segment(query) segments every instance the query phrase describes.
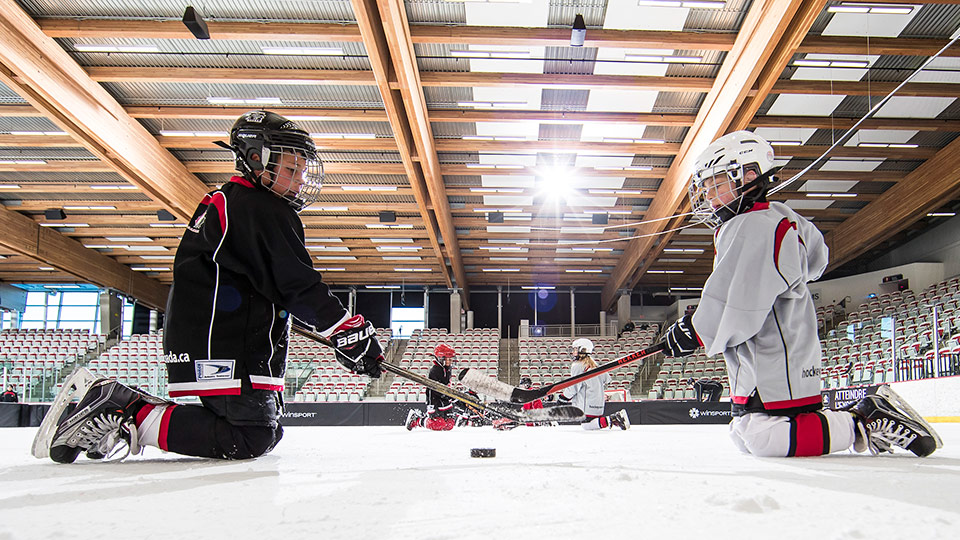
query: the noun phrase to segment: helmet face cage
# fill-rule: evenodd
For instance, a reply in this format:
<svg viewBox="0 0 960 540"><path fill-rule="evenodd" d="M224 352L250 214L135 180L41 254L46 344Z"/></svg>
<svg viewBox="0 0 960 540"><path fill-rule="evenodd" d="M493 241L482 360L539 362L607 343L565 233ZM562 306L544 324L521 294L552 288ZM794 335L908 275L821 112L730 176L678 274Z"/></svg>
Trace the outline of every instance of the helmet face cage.
<svg viewBox="0 0 960 540"><path fill-rule="evenodd" d="M260 176L260 184L286 200L298 212L319 199L324 174L322 163L316 156L316 152L306 148L289 146L265 146L262 153L267 165Z"/></svg>
<svg viewBox="0 0 960 540"><path fill-rule="evenodd" d="M743 183L747 167L734 162L717 165L696 171L689 188L689 195L694 219L715 229L727 220L744 210ZM713 201L729 193L733 193L734 198L725 204L721 204L715 207Z"/></svg>
<svg viewBox="0 0 960 540"><path fill-rule="evenodd" d="M241 116L231 131L230 148L235 153L237 170L247 179L283 198L298 212L319 199L324 174L322 163L317 154L315 145L309 135L296 124L277 114L265 111L252 111Z"/></svg>

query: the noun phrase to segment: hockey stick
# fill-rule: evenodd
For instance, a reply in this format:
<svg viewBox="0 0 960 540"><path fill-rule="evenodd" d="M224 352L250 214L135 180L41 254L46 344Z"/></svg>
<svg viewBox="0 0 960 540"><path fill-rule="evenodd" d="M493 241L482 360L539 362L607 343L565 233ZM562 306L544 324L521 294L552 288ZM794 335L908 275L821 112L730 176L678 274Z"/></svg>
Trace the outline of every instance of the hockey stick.
<svg viewBox="0 0 960 540"><path fill-rule="evenodd" d="M662 342L653 346L601 365L592 369L552 384L535 389L524 389L510 385L491 377L486 376L469 368L464 369L458 376L460 380L467 388L499 400L508 401L512 403L525 403L536 400L617 368L629 364L665 350L667 345Z"/></svg>
<svg viewBox="0 0 960 540"><path fill-rule="evenodd" d="M497 415L509 418L518 422L557 421L578 421L584 419L583 410L573 406L554 407L550 409L537 409L544 412L540 414L531 414L531 411L519 411L512 405L508 403L484 403L470 395L438 382L385 361L381 361L380 365L383 370L419 384L434 391L482 411L489 411ZM330 340L298 324L293 324L292 328L296 333L330 347L335 348Z"/></svg>

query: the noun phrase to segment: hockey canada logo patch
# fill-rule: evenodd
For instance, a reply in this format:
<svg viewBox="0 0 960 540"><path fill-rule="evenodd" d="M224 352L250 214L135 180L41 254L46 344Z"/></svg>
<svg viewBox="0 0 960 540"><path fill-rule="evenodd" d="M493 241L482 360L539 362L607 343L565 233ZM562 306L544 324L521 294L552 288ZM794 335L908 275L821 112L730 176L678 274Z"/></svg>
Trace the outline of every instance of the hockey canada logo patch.
<svg viewBox="0 0 960 540"><path fill-rule="evenodd" d="M195 360L196 377L196 381L222 379L230 379L234 378L234 370L235 360Z"/></svg>

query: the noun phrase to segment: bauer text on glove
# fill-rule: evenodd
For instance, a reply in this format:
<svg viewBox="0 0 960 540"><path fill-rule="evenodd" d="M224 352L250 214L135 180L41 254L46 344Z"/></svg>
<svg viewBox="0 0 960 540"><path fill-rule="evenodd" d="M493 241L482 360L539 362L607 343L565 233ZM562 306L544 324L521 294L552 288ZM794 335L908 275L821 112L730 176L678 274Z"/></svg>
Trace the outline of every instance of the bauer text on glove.
<svg viewBox="0 0 960 540"><path fill-rule="evenodd" d="M371 323L365 320L362 315L356 315L346 321L337 328L331 336L331 340L335 347L336 359L349 370L358 374L365 374L373 378L378 378L381 373L380 363L383 359L383 352L376 336L376 330Z"/></svg>

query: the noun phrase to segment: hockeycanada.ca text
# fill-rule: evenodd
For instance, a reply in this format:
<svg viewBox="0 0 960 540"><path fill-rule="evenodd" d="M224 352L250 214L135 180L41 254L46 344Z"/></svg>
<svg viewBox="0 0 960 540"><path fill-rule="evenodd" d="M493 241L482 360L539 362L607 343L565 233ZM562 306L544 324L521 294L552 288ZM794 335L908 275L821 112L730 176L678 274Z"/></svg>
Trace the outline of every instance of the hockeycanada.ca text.
<svg viewBox="0 0 960 540"><path fill-rule="evenodd" d="M178 354L174 353L169 353L162 356L161 359L164 363L187 363L192 362L190 358L189 353L182 353Z"/></svg>

